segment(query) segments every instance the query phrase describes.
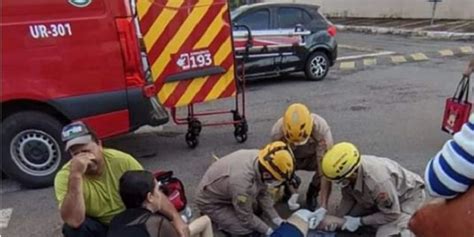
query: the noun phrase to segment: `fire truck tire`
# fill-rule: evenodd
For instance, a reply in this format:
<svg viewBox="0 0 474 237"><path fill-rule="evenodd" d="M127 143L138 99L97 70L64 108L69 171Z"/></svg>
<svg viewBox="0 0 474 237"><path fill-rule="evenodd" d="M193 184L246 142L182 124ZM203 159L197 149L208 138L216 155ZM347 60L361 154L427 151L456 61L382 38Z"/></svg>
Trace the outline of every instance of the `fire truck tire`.
<svg viewBox="0 0 474 237"><path fill-rule="evenodd" d="M315 52L311 54L306 62L305 69L305 75L308 80L315 81L320 81L324 79L329 71L330 64L328 56L324 52L320 51L315 51Z"/></svg>
<svg viewBox="0 0 474 237"><path fill-rule="evenodd" d="M2 125L2 169L8 177L20 182L24 186L30 188L39 188L49 186L53 184L55 175L65 161L68 156L65 152L60 137L61 130L63 125L60 121L49 115L41 112L33 111L25 111L12 114L3 120Z"/></svg>

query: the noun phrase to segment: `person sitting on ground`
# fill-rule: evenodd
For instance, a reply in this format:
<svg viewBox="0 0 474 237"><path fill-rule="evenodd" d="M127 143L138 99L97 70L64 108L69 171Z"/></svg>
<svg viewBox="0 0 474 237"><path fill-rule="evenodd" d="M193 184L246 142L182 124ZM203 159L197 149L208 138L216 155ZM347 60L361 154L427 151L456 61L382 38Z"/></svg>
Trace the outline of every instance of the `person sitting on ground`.
<svg viewBox="0 0 474 237"><path fill-rule="evenodd" d="M56 175L54 183L55 194L59 205L60 215L64 222L63 233L65 237L106 237L109 221L117 214L125 210L124 204L121 200L118 189L119 185L118 181L124 172L131 170L143 170L142 166L130 155L120 151L103 147L101 141L93 131L85 124L79 121L65 126L62 131L62 139L65 143L65 149L72 157L70 161L66 163ZM182 221L178 212L172 206L167 199L161 199L163 208L162 213L173 220L173 225L181 237L189 237L187 225Z"/></svg>
<svg viewBox="0 0 474 237"><path fill-rule="evenodd" d="M122 199L126 207L125 211L115 216L111 222L107 236L110 237L179 237L178 233L169 219L162 215L161 210L164 208L162 200L167 198L163 193L159 191L159 184L151 172L142 170L138 171L126 171L120 179L119 191ZM203 216L189 224L190 234L194 237L213 237L212 225L210 220L207 216Z"/></svg>

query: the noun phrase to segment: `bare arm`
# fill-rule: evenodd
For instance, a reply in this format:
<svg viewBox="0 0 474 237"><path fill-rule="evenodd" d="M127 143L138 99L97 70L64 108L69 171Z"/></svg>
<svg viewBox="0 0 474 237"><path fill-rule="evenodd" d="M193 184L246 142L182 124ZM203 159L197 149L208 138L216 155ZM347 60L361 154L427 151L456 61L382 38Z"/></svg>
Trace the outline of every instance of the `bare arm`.
<svg viewBox="0 0 474 237"><path fill-rule="evenodd" d="M82 174L72 173L69 175L68 190L62 203L60 213L63 220L66 224L73 228L78 228L82 224L85 219L85 206L82 187L82 183L83 179Z"/></svg>
<svg viewBox="0 0 474 237"><path fill-rule="evenodd" d="M179 214L175 208L165 195L160 192L160 209L157 211L169 218L172 222L174 227L179 234L180 237L188 237L190 236L190 232L188 227L181 218Z"/></svg>
<svg viewBox="0 0 474 237"><path fill-rule="evenodd" d="M470 63L469 63L464 72L465 77L466 76L470 76L474 70L474 59L471 59Z"/></svg>
<svg viewBox="0 0 474 237"><path fill-rule="evenodd" d="M61 205L60 210L61 216L66 224L73 228L78 228L82 224L85 219L86 211L82 185L83 183L83 176L94 155L90 153L80 153L72 158L70 167L70 171L67 188L68 188Z"/></svg>

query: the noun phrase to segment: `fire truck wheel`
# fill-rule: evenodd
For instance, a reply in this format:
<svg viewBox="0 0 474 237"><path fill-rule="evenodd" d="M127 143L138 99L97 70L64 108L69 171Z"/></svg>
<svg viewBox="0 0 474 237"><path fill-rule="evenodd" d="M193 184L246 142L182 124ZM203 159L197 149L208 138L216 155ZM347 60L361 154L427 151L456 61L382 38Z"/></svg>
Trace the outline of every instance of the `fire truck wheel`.
<svg viewBox="0 0 474 237"><path fill-rule="evenodd" d="M54 180L55 174L64 162L67 155L64 150L60 137L61 130L63 125L55 118L44 113L33 111L25 111L12 114L4 119L2 125L2 161L3 165L2 170L11 178L18 181L23 185L30 188L38 188L52 185Z"/></svg>
<svg viewBox="0 0 474 237"><path fill-rule="evenodd" d="M329 70L329 61L328 57L325 53L320 51L317 51L312 54L309 57L306 63L305 70L305 75L308 80L317 81L323 80L326 76Z"/></svg>

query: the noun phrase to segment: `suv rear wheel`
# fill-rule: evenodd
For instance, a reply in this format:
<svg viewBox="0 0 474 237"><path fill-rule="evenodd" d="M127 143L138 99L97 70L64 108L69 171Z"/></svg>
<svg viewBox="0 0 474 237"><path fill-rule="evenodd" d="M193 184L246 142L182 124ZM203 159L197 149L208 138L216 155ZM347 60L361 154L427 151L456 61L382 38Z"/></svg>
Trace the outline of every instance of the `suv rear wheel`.
<svg viewBox="0 0 474 237"><path fill-rule="evenodd" d="M66 157L60 137L62 123L53 117L47 114L35 111L26 111L13 114L5 118L2 122L2 159L3 165L2 170L11 178L18 181L24 186L32 188L38 188L52 185L56 172L60 169Z"/></svg>
<svg viewBox="0 0 474 237"><path fill-rule="evenodd" d="M308 80L317 81L323 80L326 76L329 70L330 65L328 56L324 52L320 51L317 51L311 54L306 62L305 69L305 75Z"/></svg>

